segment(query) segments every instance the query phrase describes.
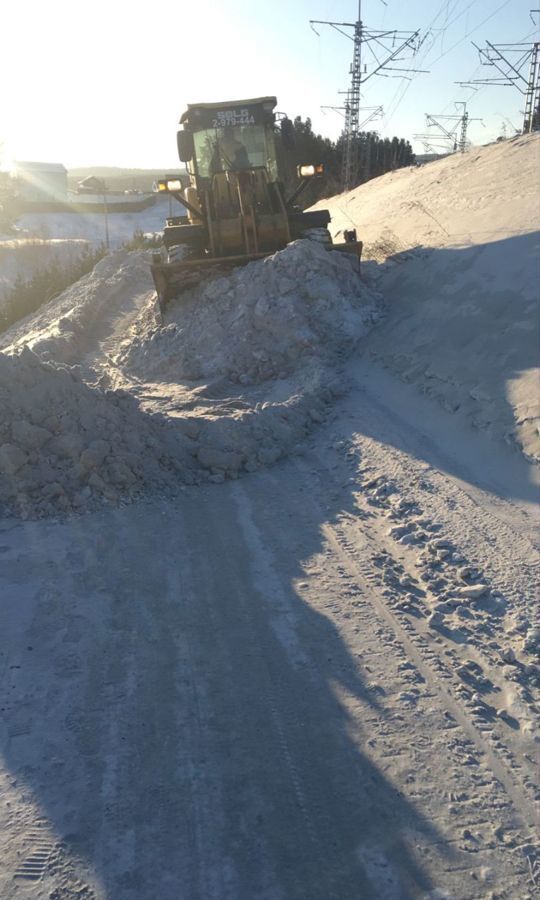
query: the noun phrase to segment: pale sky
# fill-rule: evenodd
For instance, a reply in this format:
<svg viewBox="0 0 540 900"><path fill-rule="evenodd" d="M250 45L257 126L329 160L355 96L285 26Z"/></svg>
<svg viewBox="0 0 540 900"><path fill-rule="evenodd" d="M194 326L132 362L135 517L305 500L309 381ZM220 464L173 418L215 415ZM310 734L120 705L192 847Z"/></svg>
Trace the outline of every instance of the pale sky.
<svg viewBox="0 0 540 900"><path fill-rule="evenodd" d="M6 158L64 163L66 167L101 165L174 168L178 165L175 136L179 117L187 103L277 95L279 109L291 116L311 117L316 131L335 139L344 122L338 113L321 111L321 105L342 105L339 91L348 88L353 42L327 26L317 26L318 35L309 27L310 18L354 22L358 11L358 0L274 0L269 4L248 0L206 0L202 3L184 0L162 0L155 4L133 0L93 0L92 4L76 0L27 0L23 4L8 0L3 12L0 45L0 137ZM431 70L410 80L374 77L366 81L362 105L384 105L385 117L371 126L382 135L408 138L420 153L423 145L413 140L414 134L425 132L425 114L454 114L454 101L467 100L470 116L484 119L470 124L469 137L477 144L497 138L506 119L508 135L522 124L523 98L514 87L486 87L477 91L459 87L457 80L497 74L493 69L480 68L472 40L479 44L539 40L529 10L540 6L530 0L395 0L362 0L362 20L367 27L430 32L415 61L400 64ZM366 51L368 74L374 62Z"/></svg>

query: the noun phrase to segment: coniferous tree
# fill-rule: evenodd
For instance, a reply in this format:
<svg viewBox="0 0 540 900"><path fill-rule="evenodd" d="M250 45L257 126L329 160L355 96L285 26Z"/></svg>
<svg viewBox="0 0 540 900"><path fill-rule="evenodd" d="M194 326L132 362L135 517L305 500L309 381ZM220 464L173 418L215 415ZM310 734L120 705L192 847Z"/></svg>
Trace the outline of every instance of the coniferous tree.
<svg viewBox="0 0 540 900"><path fill-rule="evenodd" d="M278 153L281 170L284 174L284 182L286 193L292 193L297 183L296 167L301 164L320 163L324 164L325 174L321 179L314 179L299 198L299 205L305 208L318 200L340 192L342 188L342 164L344 148L344 137L343 133L335 142L313 132L311 119L298 116L293 120L294 148L285 147L280 135L277 135ZM395 169L414 164L415 157L409 141L397 137L381 139L377 132L362 132L358 138L358 185Z"/></svg>

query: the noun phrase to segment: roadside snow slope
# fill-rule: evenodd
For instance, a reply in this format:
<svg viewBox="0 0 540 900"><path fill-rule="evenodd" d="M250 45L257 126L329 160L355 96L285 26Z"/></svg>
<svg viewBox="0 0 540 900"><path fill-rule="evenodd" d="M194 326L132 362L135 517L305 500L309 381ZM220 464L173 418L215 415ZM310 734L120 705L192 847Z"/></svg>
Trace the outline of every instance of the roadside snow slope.
<svg viewBox="0 0 540 900"><path fill-rule="evenodd" d="M330 209L334 235L354 225L365 246L364 257L379 264L365 266L365 274L372 274L388 303L388 317L369 338L369 352L389 369L439 401L447 410L461 414L494 437L518 444L529 458L540 458L538 368L536 345L539 286L538 230L540 219L540 135L531 135L457 154L424 166L395 171L317 205Z"/></svg>

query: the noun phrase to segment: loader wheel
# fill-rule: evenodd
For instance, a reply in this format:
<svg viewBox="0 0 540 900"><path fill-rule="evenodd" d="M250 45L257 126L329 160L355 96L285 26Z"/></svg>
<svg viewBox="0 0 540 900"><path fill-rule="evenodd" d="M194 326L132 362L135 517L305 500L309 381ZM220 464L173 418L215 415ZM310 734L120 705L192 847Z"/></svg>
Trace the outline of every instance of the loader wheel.
<svg viewBox="0 0 540 900"><path fill-rule="evenodd" d="M300 238L310 240L327 245L332 243L332 239L329 230L325 227L306 229L302 234Z"/></svg>

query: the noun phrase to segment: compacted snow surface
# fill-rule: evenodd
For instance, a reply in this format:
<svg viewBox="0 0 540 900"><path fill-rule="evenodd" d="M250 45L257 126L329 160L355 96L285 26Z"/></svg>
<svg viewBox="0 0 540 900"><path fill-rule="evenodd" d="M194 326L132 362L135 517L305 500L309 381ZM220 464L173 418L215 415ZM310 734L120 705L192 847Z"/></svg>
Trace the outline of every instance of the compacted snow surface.
<svg viewBox="0 0 540 900"><path fill-rule="evenodd" d="M533 136L383 177L328 202L336 232L354 222L367 247L361 274L354 259L305 241L192 289L159 313L146 252L114 251L85 278L0 337L0 581L2 716L0 728L0 895L3 900L331 900L523 900L537 896L540 876L537 842L540 634L534 588L538 580L536 362L530 343L538 294L537 210L528 193L540 142Z"/></svg>

